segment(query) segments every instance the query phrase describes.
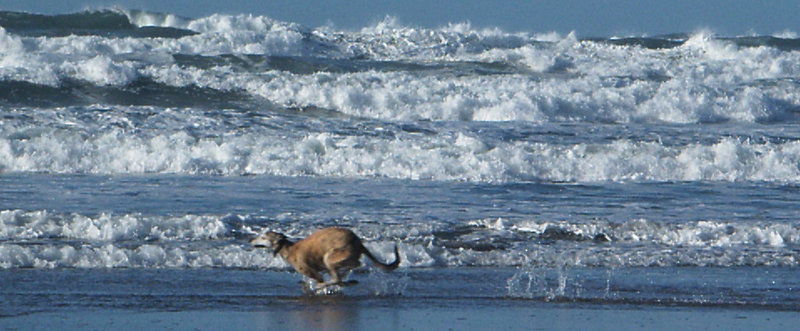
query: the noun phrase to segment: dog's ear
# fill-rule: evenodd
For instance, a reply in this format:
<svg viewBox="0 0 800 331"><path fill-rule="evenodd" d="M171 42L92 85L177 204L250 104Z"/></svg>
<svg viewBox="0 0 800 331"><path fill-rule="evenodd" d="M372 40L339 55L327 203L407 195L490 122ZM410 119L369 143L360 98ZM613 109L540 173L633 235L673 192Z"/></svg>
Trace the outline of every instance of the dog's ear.
<svg viewBox="0 0 800 331"><path fill-rule="evenodd" d="M277 243L284 240L287 240L287 237L281 233L276 232L272 231L270 231L264 234L266 238L274 243Z"/></svg>
<svg viewBox="0 0 800 331"><path fill-rule="evenodd" d="M273 251L273 255L276 256L279 252L282 249L288 244L290 244L286 236L280 233L270 231L265 235L270 243L271 243L271 247Z"/></svg>

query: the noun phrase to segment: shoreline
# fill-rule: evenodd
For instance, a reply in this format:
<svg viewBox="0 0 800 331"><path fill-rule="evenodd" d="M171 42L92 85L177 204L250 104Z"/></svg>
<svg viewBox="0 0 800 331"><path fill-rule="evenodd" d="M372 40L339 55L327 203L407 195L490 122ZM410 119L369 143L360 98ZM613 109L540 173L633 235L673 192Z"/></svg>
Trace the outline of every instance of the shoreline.
<svg viewBox="0 0 800 331"><path fill-rule="evenodd" d="M528 274L529 270L510 268L459 268L455 269L402 270L393 273L357 272L351 275L361 283L329 296L304 296L297 273L262 270L222 269L183 270L153 269L96 270L92 269L18 270L0 270L0 330L218 330L222 329L355 330L465 330L480 329L503 330L561 330L590 329L636 330L643 329L712 329L741 330L785 329L800 322L792 283L773 283L773 279L790 281L798 270L792 269L747 270L669 269L620 270L610 279L604 270L584 269L565 269L560 273ZM759 290L755 294L744 292L712 296L749 277L754 279L745 289ZM652 286L653 282L672 285L661 292ZM697 273L716 279L716 283L706 283ZM789 286L787 291L769 291L777 286ZM518 284L508 279L524 279Z"/></svg>
<svg viewBox="0 0 800 331"><path fill-rule="evenodd" d="M71 330L105 329L126 330L176 330L271 329L305 330L310 329L339 330L448 330L488 329L499 330L563 330L586 329L605 330L674 329L685 328L694 330L705 329L749 330L756 329L784 329L800 321L800 316L797 312L699 307L630 306L521 301L475 300L452 300L392 297L360 298L339 297L311 298L298 297L293 299L273 300L249 310L204 309L183 311L91 308L79 310L43 312L0 318L0 328L8 330L33 330L48 329Z"/></svg>

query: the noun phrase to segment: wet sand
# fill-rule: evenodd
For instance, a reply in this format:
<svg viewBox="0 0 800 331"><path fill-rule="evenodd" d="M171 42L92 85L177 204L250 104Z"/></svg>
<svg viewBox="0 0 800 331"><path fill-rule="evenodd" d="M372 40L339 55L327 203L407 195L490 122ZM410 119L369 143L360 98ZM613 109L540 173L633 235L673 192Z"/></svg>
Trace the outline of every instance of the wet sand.
<svg viewBox="0 0 800 331"><path fill-rule="evenodd" d="M791 301L768 304L732 304L732 299L716 303L708 298L688 300L675 293L664 296L651 287L629 287L638 290L630 293L620 290L604 293L602 283L596 289L587 281L553 299L509 290L507 280L517 273L515 269L462 268L458 269L402 270L393 273L359 273L351 276L361 283L337 294L325 296L305 296L296 273L255 270L185 270L157 269L87 270L79 269L0 271L0 330L372 330L705 330L784 330L800 324L800 315ZM636 275L624 274L629 284L635 284ZM579 270L572 270L570 279L577 279ZM688 282L696 279L682 270ZM645 279L660 279L649 273ZM593 273L581 277L590 279Z"/></svg>
<svg viewBox="0 0 800 331"><path fill-rule="evenodd" d="M266 330L589 330L675 330L679 329L702 330L754 330L786 329L800 322L800 313L780 311L746 310L717 308L655 307L549 303L511 300L436 300L392 298L379 298L364 300L340 297L317 299L288 299L266 302L248 311L225 310L151 311L116 309L92 309L33 313L19 316L0 318L0 328L6 330Z"/></svg>

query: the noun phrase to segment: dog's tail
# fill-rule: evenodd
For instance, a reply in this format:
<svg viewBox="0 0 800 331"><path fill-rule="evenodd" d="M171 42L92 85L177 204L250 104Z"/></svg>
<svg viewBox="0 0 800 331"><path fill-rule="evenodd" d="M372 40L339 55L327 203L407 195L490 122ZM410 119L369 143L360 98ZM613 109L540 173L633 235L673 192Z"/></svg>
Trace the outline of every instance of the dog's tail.
<svg viewBox="0 0 800 331"><path fill-rule="evenodd" d="M397 269L401 261L397 245L396 244L394 249L395 257L395 261L391 263L386 264L376 259L369 250L364 247L363 251L366 256L377 266L381 269L385 271L391 271Z"/></svg>

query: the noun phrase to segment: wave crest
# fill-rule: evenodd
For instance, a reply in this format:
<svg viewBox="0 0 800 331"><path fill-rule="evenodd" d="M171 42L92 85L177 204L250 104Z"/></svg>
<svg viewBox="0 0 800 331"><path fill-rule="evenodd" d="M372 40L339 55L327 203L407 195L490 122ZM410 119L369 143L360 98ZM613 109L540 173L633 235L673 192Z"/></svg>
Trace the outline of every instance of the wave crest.
<svg viewBox="0 0 800 331"><path fill-rule="evenodd" d="M400 241L401 267L474 266L603 267L608 268L666 266L800 266L794 250L800 242L800 225L793 223L742 223L710 220L664 223L638 219L617 223L600 220L576 223L541 220L480 219L456 224L443 222L395 225L377 225L363 224L353 227L371 251L379 256L391 256L396 242ZM252 248L246 241L266 228L286 233L293 238L305 237L320 224L274 222L233 215L225 216L186 215L173 217L130 215L102 215L58 214L41 211L0 210L0 268L120 268L208 268L289 268L286 263L265 251Z"/></svg>
<svg viewBox="0 0 800 331"><path fill-rule="evenodd" d="M147 173L304 176L446 180L485 182L530 181L566 182L715 181L757 181L796 182L800 175L800 143L796 141L776 142L754 142L747 139L725 138L709 143L678 144L622 139L606 143L583 143L567 144L521 141L502 141L461 133L443 133L435 135L420 135L412 132L382 130L383 136L322 133L291 135L268 131L213 134L207 137L195 135L190 127L175 132L130 136L125 134L130 122L114 122L114 126L122 126L87 135L80 131L64 130L49 132L32 129L14 130L0 140L0 169L7 172L76 173L106 174ZM162 114L166 125L176 124L175 119ZM217 123L207 122L210 129Z"/></svg>

